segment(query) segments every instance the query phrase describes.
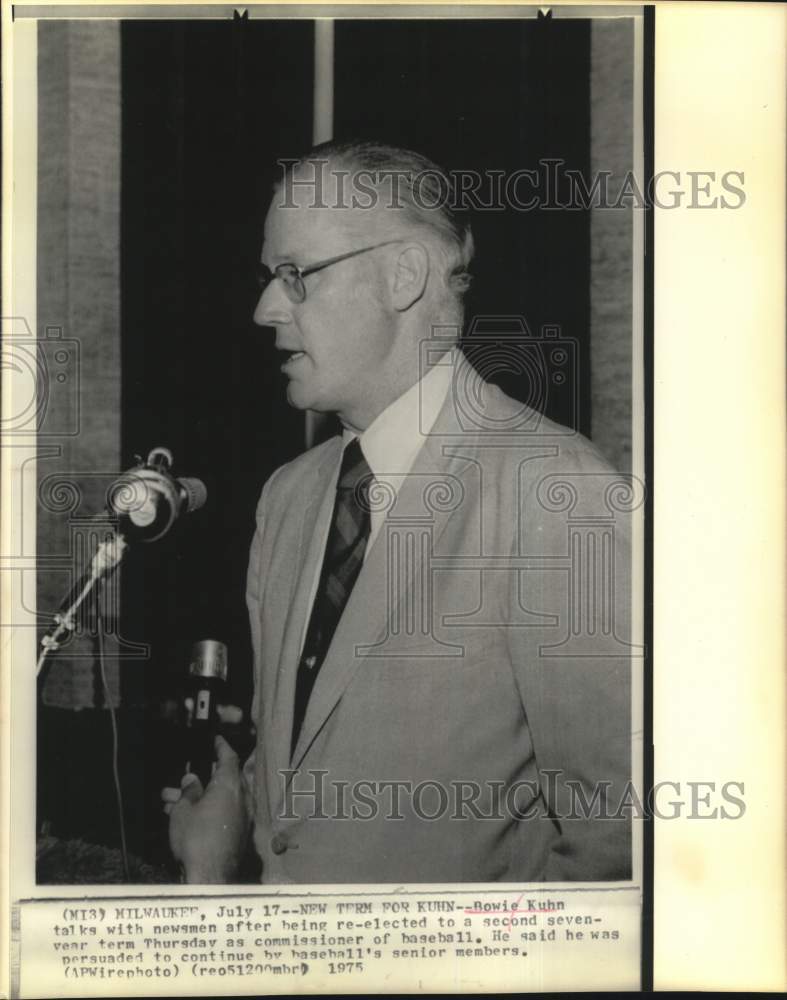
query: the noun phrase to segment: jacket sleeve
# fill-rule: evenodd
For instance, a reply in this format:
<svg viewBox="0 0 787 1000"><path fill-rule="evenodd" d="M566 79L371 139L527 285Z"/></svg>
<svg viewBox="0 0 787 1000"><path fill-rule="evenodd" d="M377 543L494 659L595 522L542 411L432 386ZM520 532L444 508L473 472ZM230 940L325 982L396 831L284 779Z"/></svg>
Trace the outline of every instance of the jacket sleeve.
<svg viewBox="0 0 787 1000"><path fill-rule="evenodd" d="M518 556L534 557L533 568L511 574L512 615L525 609L543 616L535 626L508 629L512 661L533 743L544 803L559 834L550 851L542 876L547 881L631 879L631 797L632 667L640 662L630 636L631 572L630 532L632 484L600 460L583 458L579 461L545 463L523 494L515 548Z"/></svg>

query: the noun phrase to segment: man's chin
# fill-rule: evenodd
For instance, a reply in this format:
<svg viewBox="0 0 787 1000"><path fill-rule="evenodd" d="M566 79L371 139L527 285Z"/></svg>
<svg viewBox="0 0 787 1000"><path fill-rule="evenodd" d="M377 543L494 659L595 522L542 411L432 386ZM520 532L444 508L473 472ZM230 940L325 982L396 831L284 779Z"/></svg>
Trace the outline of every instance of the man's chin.
<svg viewBox="0 0 787 1000"><path fill-rule="evenodd" d="M292 407L299 410L305 410L309 409L309 401L307 395L294 383L290 381L287 386L286 393L288 404Z"/></svg>
<svg viewBox="0 0 787 1000"><path fill-rule="evenodd" d="M329 411L313 394L306 391L304 387L294 381L290 381L287 387L287 400L290 406L298 410L324 413Z"/></svg>

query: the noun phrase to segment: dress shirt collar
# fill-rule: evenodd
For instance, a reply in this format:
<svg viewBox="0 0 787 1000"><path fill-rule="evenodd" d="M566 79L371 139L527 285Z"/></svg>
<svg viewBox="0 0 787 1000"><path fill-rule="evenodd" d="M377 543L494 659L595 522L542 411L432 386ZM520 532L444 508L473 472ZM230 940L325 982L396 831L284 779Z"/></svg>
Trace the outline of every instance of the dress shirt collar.
<svg viewBox="0 0 787 1000"><path fill-rule="evenodd" d="M377 479L408 474L420 449L431 431L444 404L452 382L457 351L448 352L421 380L413 385L385 409L360 436L362 450L372 472ZM343 443L345 447L357 434L345 428L343 432Z"/></svg>

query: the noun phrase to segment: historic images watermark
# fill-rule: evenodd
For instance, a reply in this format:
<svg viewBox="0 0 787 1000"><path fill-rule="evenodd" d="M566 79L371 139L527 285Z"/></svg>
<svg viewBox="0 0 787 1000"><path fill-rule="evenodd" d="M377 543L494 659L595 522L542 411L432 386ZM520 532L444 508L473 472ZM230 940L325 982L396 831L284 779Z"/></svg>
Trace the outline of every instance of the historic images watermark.
<svg viewBox="0 0 787 1000"><path fill-rule="evenodd" d="M308 195L307 208L342 209L405 208L409 202L422 211L483 212L550 210L556 211L597 209L616 210L657 208L662 210L687 209L738 209L746 205L745 172L738 170L662 170L645 180L630 169L621 175L608 170L598 170L589 175L568 166L562 158L541 158L534 165L510 171L498 169L456 169L452 170L342 169L335 164L328 170L329 159L315 157L302 160L284 159L277 161L282 171L278 208L297 208L299 196Z"/></svg>
<svg viewBox="0 0 787 1000"><path fill-rule="evenodd" d="M558 769L544 769L539 778L507 782L500 780L456 780L362 779L352 782L330 778L328 769L284 769L279 772L283 793L279 820L373 821L381 818L394 822L414 818L425 822L525 820L541 818L550 821L626 821L637 818L738 820L746 813L744 781L660 781L642 797L631 780L612 795L612 782L601 781L588 788L579 780L567 779L562 783L569 793L566 807L557 812L545 809L544 800L559 801L556 790L564 772Z"/></svg>

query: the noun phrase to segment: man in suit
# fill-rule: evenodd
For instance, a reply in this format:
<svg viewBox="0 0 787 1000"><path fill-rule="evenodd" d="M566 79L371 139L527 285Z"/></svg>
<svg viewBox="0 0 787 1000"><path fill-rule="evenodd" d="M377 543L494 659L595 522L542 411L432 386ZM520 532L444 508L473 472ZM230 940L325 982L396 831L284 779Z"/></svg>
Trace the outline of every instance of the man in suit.
<svg viewBox="0 0 787 1000"><path fill-rule="evenodd" d="M417 153L370 143L327 144L288 168L266 218L262 262L266 280L254 320L275 330L293 407L338 414L343 432L276 471L262 490L249 566L247 595L255 657L257 749L242 768L227 744L219 739L217 772L206 791L189 775L181 791L166 793L172 847L191 882L232 882L250 824L265 883L316 883L602 880L631 878L631 830L624 802L631 768L631 669L628 523L633 495L588 441L486 383L457 348L473 245L470 228L444 195L451 189L445 173Z"/></svg>

